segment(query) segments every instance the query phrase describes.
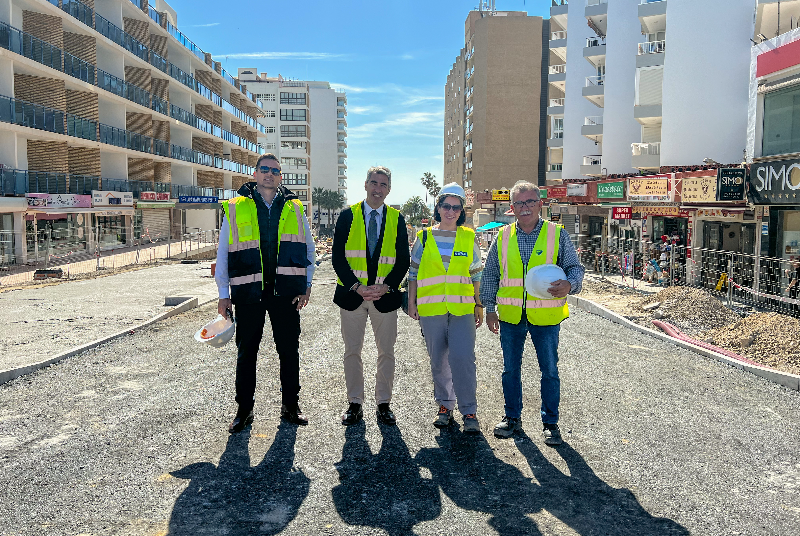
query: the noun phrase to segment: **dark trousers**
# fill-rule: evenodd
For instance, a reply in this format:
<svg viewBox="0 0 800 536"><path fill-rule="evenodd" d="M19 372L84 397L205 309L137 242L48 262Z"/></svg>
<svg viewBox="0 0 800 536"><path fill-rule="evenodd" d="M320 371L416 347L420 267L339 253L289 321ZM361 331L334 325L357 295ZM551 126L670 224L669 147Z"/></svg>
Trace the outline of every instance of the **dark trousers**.
<svg viewBox="0 0 800 536"><path fill-rule="evenodd" d="M282 398L282 403L291 409L296 408L300 389L299 376L299 357L300 315L292 301L293 297L274 296L274 285L265 285L261 302L253 304L240 304L235 306L236 326L235 340L238 350L235 385L236 389L236 399L240 412L246 412L253 408L255 393L257 356L263 333L266 315L269 314L274 340L280 363L280 375Z"/></svg>

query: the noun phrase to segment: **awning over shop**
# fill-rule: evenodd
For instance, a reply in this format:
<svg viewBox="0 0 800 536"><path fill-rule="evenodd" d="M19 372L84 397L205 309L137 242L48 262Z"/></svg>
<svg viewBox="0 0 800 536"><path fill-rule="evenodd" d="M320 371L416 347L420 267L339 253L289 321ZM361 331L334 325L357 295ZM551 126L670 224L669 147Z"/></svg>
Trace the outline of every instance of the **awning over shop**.
<svg viewBox="0 0 800 536"><path fill-rule="evenodd" d="M476 229L476 231L486 231L498 228L507 225L506 223L498 222L490 222Z"/></svg>
<svg viewBox="0 0 800 536"><path fill-rule="evenodd" d="M142 202L136 201L136 209L149 209L170 208L175 208L176 204L175 202Z"/></svg>

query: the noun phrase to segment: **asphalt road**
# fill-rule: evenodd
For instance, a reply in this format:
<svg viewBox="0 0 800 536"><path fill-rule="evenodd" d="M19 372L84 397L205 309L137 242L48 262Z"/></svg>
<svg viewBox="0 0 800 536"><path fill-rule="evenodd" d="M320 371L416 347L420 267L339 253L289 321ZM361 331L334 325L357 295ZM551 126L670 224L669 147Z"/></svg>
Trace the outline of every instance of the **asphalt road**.
<svg viewBox="0 0 800 536"><path fill-rule="evenodd" d="M312 534L615 535L796 535L800 520L800 394L577 310L562 326L561 354L563 447L549 449L541 440L537 368L529 342L524 365L525 433L513 440L496 440L490 431L502 414L499 339L482 327L478 340L478 414L484 435L468 438L456 427L440 432L430 424L436 412L428 363L417 323L401 315L394 403L398 427L377 426L372 402L365 405L365 423L345 429L337 419L346 406L338 310L331 302L332 284L316 284L310 306L303 313L301 403L312 424L301 428L280 424L277 367L272 339L265 335L260 362L255 424L244 433L229 437L226 427L233 414L234 346L215 351L192 340L193 332L216 312L207 305L0 387L0 535ZM374 388L375 346L369 333L364 351L368 393ZM315 280L330 281L330 266L324 264Z"/></svg>

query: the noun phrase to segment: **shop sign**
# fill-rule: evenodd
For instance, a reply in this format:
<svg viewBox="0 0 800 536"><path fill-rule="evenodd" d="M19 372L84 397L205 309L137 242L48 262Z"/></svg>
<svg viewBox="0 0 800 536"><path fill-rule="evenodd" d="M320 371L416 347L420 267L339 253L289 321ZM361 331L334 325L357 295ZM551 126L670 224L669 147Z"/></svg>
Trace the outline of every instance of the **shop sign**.
<svg viewBox="0 0 800 536"><path fill-rule="evenodd" d="M492 198L491 193L487 192L478 192L476 195L476 199L478 203L483 204L488 204L492 202Z"/></svg>
<svg viewBox="0 0 800 536"><path fill-rule="evenodd" d="M124 206L134 206L133 192L100 191L92 190L92 206L107 206L111 205Z"/></svg>
<svg viewBox="0 0 800 536"><path fill-rule="evenodd" d="M510 193L508 189L496 189L492 191L492 201L510 201Z"/></svg>
<svg viewBox="0 0 800 536"><path fill-rule="evenodd" d="M682 201L689 203L702 203L715 202L717 199L717 177L710 177L700 177L686 178L682 179Z"/></svg>
<svg viewBox="0 0 800 536"><path fill-rule="evenodd" d="M751 167L748 179L750 196L755 204L784 204L793 205L798 204L800 191L800 160L794 159L771 162L754 163Z"/></svg>
<svg viewBox="0 0 800 536"><path fill-rule="evenodd" d="M46 208L50 209L57 208L91 208L92 204L92 197L88 195L68 194L30 193L26 195L28 208Z"/></svg>
<svg viewBox="0 0 800 536"><path fill-rule="evenodd" d="M568 184L566 188L567 192L567 196L587 196L587 184Z"/></svg>
<svg viewBox="0 0 800 536"><path fill-rule="evenodd" d="M624 198L624 181L617 181L619 182L597 183L597 198Z"/></svg>
<svg viewBox="0 0 800 536"><path fill-rule="evenodd" d="M665 175L654 178L633 178L629 179L628 190L628 198L632 199L650 201L670 201L669 190L669 177Z"/></svg>
<svg viewBox="0 0 800 536"><path fill-rule="evenodd" d="M151 201L155 202L160 201L170 201L170 193L166 192L140 192L139 197L139 201Z"/></svg>
<svg viewBox="0 0 800 536"><path fill-rule="evenodd" d="M612 219L632 219L632 207L613 207L612 212Z"/></svg>
<svg viewBox="0 0 800 536"><path fill-rule="evenodd" d="M567 191L567 187L548 187L548 193L549 197L554 198L567 197L568 193Z"/></svg>
<svg viewBox="0 0 800 536"><path fill-rule="evenodd" d="M474 203L475 199L475 194L473 190L469 188L465 190L465 197L466 205L471 207Z"/></svg>
<svg viewBox="0 0 800 536"><path fill-rule="evenodd" d="M639 206L633 207L633 212L638 213L642 216L659 216L682 217L689 217L689 210L682 210L677 206L653 205L649 205L647 206Z"/></svg>
<svg viewBox="0 0 800 536"><path fill-rule="evenodd" d="M745 198L745 180L746 172L744 168L720 168L718 171L717 183L718 199L721 201L743 201Z"/></svg>
<svg viewBox="0 0 800 536"><path fill-rule="evenodd" d="M547 199L548 197L548 190L549 189L540 187L539 189L540 195L540 199Z"/></svg>
<svg viewBox="0 0 800 536"><path fill-rule="evenodd" d="M735 211L721 208L715 208L711 209L697 209L697 217L713 217L717 218L738 219L744 213L744 209Z"/></svg>
<svg viewBox="0 0 800 536"><path fill-rule="evenodd" d="M550 215L550 221L555 223L560 222L561 216L561 214L559 213L554 213Z"/></svg>
<svg viewBox="0 0 800 536"><path fill-rule="evenodd" d="M219 198L215 196L179 196L179 203L200 203L207 204L218 203Z"/></svg>

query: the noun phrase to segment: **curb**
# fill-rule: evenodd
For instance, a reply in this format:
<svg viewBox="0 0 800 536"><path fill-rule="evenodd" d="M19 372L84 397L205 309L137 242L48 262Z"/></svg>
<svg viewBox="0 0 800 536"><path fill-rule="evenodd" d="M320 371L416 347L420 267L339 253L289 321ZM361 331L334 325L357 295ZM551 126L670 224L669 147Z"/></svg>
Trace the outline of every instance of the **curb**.
<svg viewBox="0 0 800 536"><path fill-rule="evenodd" d="M193 297L174 307L142 323L123 330L119 332L73 348L40 362L15 368L0 371L0 385L8 382L21 376L26 375L65 359L79 354L113 340L129 334L133 331L139 330L170 317L207 304L217 299L213 298L199 303L199 298Z"/></svg>
<svg viewBox="0 0 800 536"><path fill-rule="evenodd" d="M767 380L793 390L800 391L800 375L791 374L760 366L750 365L713 351L674 338L664 333L650 329L635 323L608 309L590 300L576 296L567 296L568 304L604 318L615 323L620 324L631 329L677 346L753 374Z"/></svg>

